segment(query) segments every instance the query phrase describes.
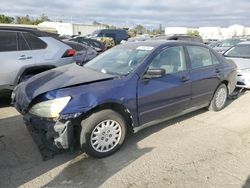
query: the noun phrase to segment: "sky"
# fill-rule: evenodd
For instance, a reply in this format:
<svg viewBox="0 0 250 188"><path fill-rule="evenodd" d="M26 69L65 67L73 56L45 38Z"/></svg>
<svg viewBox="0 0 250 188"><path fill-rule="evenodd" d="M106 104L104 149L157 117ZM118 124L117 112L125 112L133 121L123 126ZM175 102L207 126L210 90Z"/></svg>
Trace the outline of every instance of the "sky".
<svg viewBox="0 0 250 188"><path fill-rule="evenodd" d="M65 22L86 23L91 23L94 21L125 27L126 26L132 27L138 24L144 25L147 27L158 27L161 23L163 27L170 26L186 26L190 27L207 26L229 26L235 24L241 24L246 26L250 26L250 0L208 0L204 1L200 0L125 0L81 0L83 1L69 0L1 0L0 13L10 16L20 16L28 14L32 17L37 17L43 13L53 20L57 20L61 19Z"/></svg>

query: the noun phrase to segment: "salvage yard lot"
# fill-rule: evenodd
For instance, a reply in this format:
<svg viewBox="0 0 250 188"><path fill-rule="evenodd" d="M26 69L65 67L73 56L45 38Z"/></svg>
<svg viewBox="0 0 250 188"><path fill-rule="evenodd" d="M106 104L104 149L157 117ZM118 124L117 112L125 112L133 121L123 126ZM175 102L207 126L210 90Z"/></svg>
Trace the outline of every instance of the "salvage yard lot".
<svg viewBox="0 0 250 188"><path fill-rule="evenodd" d="M247 91L236 100L229 101L227 106L222 112L209 112L204 109L184 116L146 129L134 135L129 135L129 137L120 151L109 157L102 159L89 158L76 150L73 154L65 153L57 155L52 159L47 161L43 161L38 149L22 121L22 117L16 112L14 108L9 106L4 98L0 98L0 187L39 187L43 186L52 187L123 187L234 187L250 187L250 92Z"/></svg>

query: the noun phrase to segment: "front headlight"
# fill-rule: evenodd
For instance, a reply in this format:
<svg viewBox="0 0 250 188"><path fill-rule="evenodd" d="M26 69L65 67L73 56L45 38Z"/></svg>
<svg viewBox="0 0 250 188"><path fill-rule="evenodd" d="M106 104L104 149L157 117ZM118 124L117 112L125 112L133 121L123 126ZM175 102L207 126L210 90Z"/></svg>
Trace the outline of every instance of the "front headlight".
<svg viewBox="0 0 250 188"><path fill-rule="evenodd" d="M29 112L32 114L42 117L49 118L54 118L59 117L59 113L63 110L66 105L67 105L71 98L72 97L69 96L65 97L59 98L52 100L50 100L36 104L31 108Z"/></svg>

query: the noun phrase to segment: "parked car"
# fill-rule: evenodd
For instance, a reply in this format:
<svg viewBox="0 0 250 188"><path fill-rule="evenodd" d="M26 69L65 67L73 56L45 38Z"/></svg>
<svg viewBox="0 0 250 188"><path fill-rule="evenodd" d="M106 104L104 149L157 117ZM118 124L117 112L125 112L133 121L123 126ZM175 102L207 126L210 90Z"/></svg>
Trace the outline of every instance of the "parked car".
<svg viewBox="0 0 250 188"><path fill-rule="evenodd" d="M115 46L115 42L114 42L113 38L107 37L96 37L92 39L95 39L99 41L105 45L106 49L109 49Z"/></svg>
<svg viewBox="0 0 250 188"><path fill-rule="evenodd" d="M18 86L15 91L14 103L16 108L23 116L26 124L36 129L45 130L43 136L55 147L68 149L73 141L79 139L82 150L93 157L104 157L110 155L118 150L124 142L128 130L132 129L136 132L145 127L206 107L216 112L224 109L227 97L235 90L237 69L234 63L228 62L225 58L203 44L177 41L146 41L144 42L126 43L115 47L107 51L80 67L75 64L54 69L35 76Z"/></svg>
<svg viewBox="0 0 250 188"><path fill-rule="evenodd" d="M108 37L113 38L113 41L114 39L116 46L118 43L119 45L122 40L128 40L129 37L127 31L123 29L100 29L102 30L97 30L92 33L92 37Z"/></svg>
<svg viewBox="0 0 250 188"><path fill-rule="evenodd" d="M241 38L243 39L237 38L230 38L232 39L227 39L222 41L218 44L219 45L213 48L216 52L217 52L222 54L230 48L241 42L248 40L246 39L245 39Z"/></svg>
<svg viewBox="0 0 250 188"><path fill-rule="evenodd" d="M7 92L13 89L17 84L26 79L36 74L55 67L72 63L74 60L73 56L75 52L71 47L52 37L48 33L44 32L34 29L14 27L0 27L0 57L1 61L0 80L0 92Z"/></svg>
<svg viewBox="0 0 250 188"><path fill-rule="evenodd" d="M155 40L174 40L189 41L194 42L203 43L203 41L201 37L199 36L181 35L183 34L176 34L172 35L164 36L159 36L152 39Z"/></svg>
<svg viewBox="0 0 250 188"><path fill-rule="evenodd" d="M97 51L99 53L103 52L108 49L107 48L102 42L101 42L97 40L89 38L81 37L76 37L74 38L69 40L69 41L73 41L87 45L91 47Z"/></svg>
<svg viewBox="0 0 250 188"><path fill-rule="evenodd" d="M78 65L82 65L84 64L98 55L98 53L92 48L86 45L72 41L65 41L65 43L73 48L76 52L75 56L74 56L76 63L80 64Z"/></svg>
<svg viewBox="0 0 250 188"><path fill-rule="evenodd" d="M210 44L206 44L211 48L214 48L220 46L221 42L222 41L218 41L216 42L211 42Z"/></svg>
<svg viewBox="0 0 250 188"><path fill-rule="evenodd" d="M250 89L250 42L242 42L231 48L227 51L224 54L225 57L234 61L236 64L238 68L237 81L237 87Z"/></svg>

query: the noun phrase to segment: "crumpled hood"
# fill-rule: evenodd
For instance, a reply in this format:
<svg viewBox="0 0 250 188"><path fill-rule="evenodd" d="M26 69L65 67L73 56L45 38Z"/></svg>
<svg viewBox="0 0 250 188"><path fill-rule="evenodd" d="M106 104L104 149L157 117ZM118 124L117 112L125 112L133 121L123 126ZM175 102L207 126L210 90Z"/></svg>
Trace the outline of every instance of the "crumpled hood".
<svg viewBox="0 0 250 188"><path fill-rule="evenodd" d="M249 69L250 69L250 59L244 58L229 58L228 56L228 59L230 59L234 61L237 66L238 70Z"/></svg>
<svg viewBox="0 0 250 188"><path fill-rule="evenodd" d="M30 102L36 97L41 94L45 93L49 91L81 84L86 84L106 80L114 78L116 76L112 75L106 74L82 67L75 64L71 64L50 70L37 75L22 83L16 88L15 93L15 100L18 105L22 108L27 109Z"/></svg>

